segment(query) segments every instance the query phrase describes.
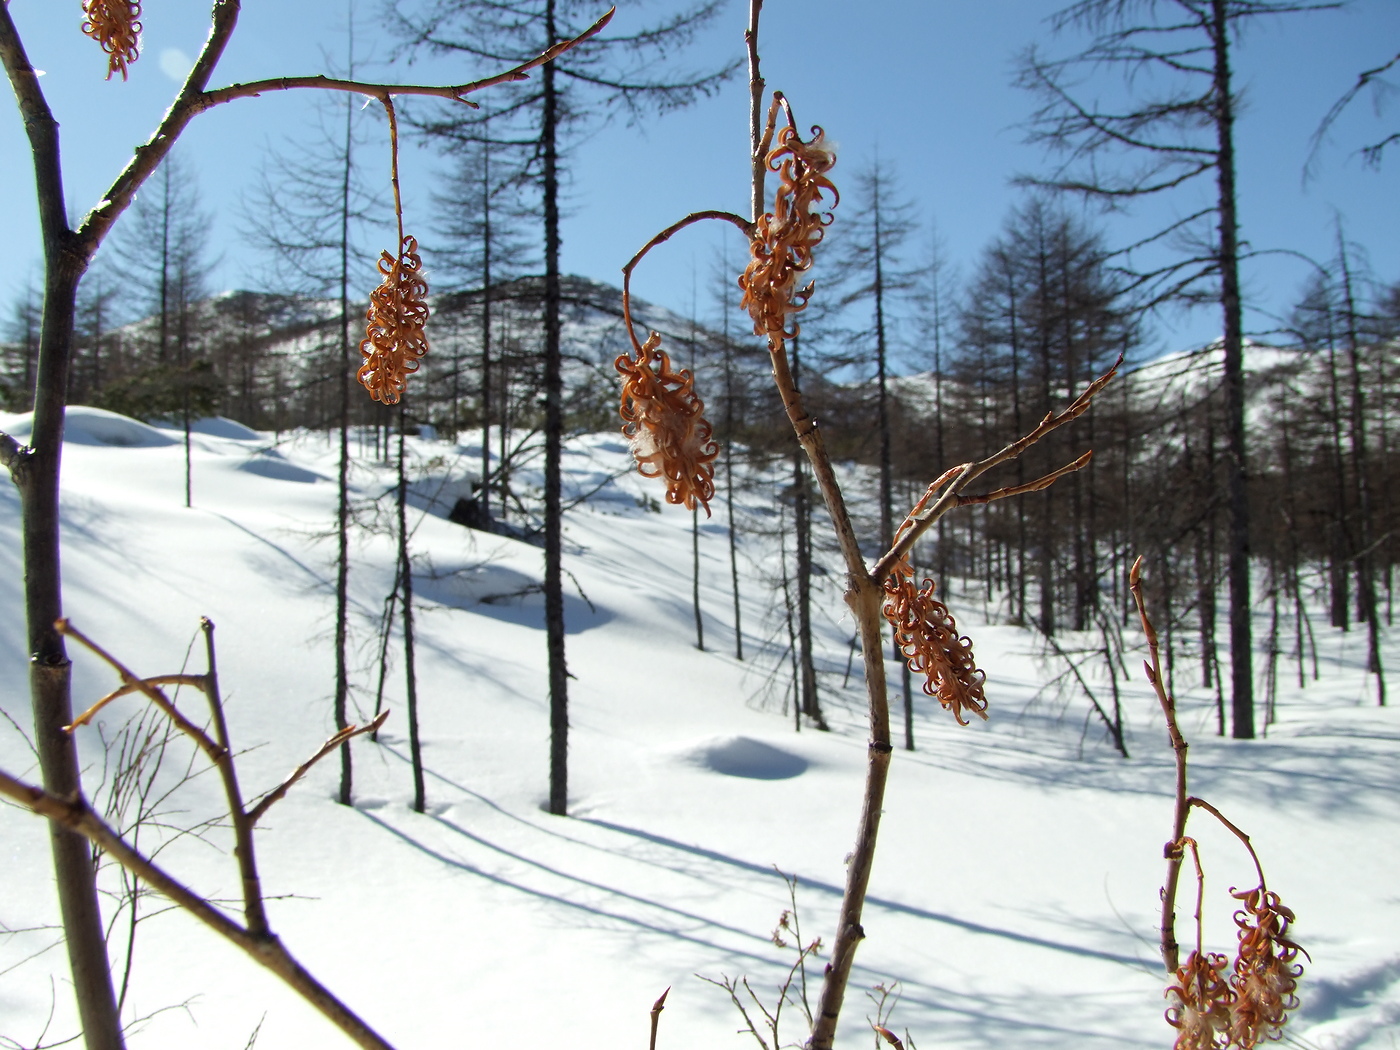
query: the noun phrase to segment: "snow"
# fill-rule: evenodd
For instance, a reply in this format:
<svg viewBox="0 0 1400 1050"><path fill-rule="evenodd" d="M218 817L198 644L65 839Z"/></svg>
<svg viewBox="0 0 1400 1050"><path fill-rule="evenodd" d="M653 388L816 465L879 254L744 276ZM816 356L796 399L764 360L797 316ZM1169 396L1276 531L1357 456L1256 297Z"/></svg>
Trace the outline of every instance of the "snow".
<svg viewBox="0 0 1400 1050"><path fill-rule="evenodd" d="M700 534L707 651L696 650L690 595L691 516L680 508L649 509L662 490L630 473L622 438L600 433L568 442L566 497L602 487L568 516L565 532L571 718L570 819L546 815L548 724L539 548L452 525L430 487L460 484L479 463L479 444L410 439L414 461L431 472L414 496L419 688L429 810L414 814L400 664L395 662L384 695L393 712L378 742L355 741L355 806L335 805L336 760L322 763L259 824L258 851L272 922L290 951L400 1049L464 1045L645 1046L650 1004L671 985L658 1042L664 1050L751 1045L724 993L693 976L746 975L769 1004L795 954L768 936L789 899L779 871L795 875L803 935L831 941L863 786L867 733L858 667L841 688L850 630L832 575L817 579L823 699L833 732L796 731L781 707L787 664L764 640L782 635L763 576L778 564L775 538L741 532L746 662L735 660L723 499ZM1121 759L1086 719L1083 699L1031 701L1054 670L1026 631L985 621L983 598L955 580L948 601L987 672L991 722L962 728L920 696L914 753L895 752L865 924L837 1043L870 1041L868 988L899 980L901 997L887 1025L926 1048L1116 1048L1169 1046L1155 931L1172 801L1172 761L1153 696L1141 679L1123 688L1131 760ZM93 409L70 408L63 460L65 608L74 623L142 674L203 669L197 617L216 622L221 681L245 790L253 796L275 784L332 732L335 441L304 432L278 442L226 420L201 421L192 434L193 509L184 508L184 435ZM1400 1027L1400 715L1375 707L1362 637L1318 627L1322 678L1299 689L1290 658L1280 660L1277 719L1264 739L1241 744L1213 737L1214 705L1183 659L1176 682L1191 751L1191 788L1249 832L1311 958L1288 1038L1324 1050L1393 1050ZM149 1016L130 1046L244 1048L256 1028L258 1050L349 1045L321 1017L250 960L182 913L162 912L139 926L127 1016ZM0 935L0 1035L33 1046L54 1008L48 1041L74 1034L64 955L52 930ZM16 490L0 485L0 708L0 767L31 778ZM17 931L57 922L44 826L34 816L0 806L0 922ZM392 535L366 526L354 533L351 591L355 718L374 713L378 624L395 573ZM1199 814L1192 821L1207 873L1206 946L1233 946L1229 887L1250 885L1250 864L1235 841ZM203 893L227 901L238 891L226 828L170 840L159 861ZM361 522L389 521L390 467L362 456L352 474ZM103 776L101 742L142 706L126 697L79 737L92 792ZM181 786L169 821L188 827L220 811L216 779L200 775ZM75 703L85 705L112 688L111 672L75 651ZM760 496L739 495L744 523L778 518ZM1191 892L1184 888L1178 930L1191 941ZM0 429L24 439L27 418L0 414Z"/></svg>

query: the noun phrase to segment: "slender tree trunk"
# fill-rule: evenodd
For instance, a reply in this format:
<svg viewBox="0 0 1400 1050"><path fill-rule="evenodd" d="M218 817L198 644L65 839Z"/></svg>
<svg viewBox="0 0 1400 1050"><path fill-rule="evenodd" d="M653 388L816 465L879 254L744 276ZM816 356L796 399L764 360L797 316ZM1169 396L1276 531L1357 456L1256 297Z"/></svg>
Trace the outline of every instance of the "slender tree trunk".
<svg viewBox="0 0 1400 1050"><path fill-rule="evenodd" d="M492 289L492 246L490 160L490 144L483 144L483 194L482 199L483 219L482 263L481 348L481 399L482 433L480 498L485 519L490 521L490 487L488 481L490 474L491 381Z"/></svg>
<svg viewBox="0 0 1400 1050"><path fill-rule="evenodd" d="M543 88L542 145L546 267L544 307L546 412L544 497L545 569L544 587L551 727L549 813L566 816L568 799L567 758L569 728L562 577L562 514L561 485L563 418L560 331L560 299L559 267L560 245L556 132L559 108L553 63L545 65L541 72ZM555 19L556 0L546 0L546 47L558 41Z"/></svg>
<svg viewBox="0 0 1400 1050"><path fill-rule="evenodd" d="M413 809L421 814L425 808L425 790L419 729L413 610L412 568L407 527L407 472L405 452L407 417L405 402L401 399L398 412L399 436L397 452L397 510L398 554L405 663L406 694L414 793Z"/></svg>
<svg viewBox="0 0 1400 1050"><path fill-rule="evenodd" d="M1255 736L1252 668L1252 637L1250 597L1250 549L1245 424L1245 398L1241 301L1238 271L1238 228L1236 210L1236 174L1233 137L1234 107L1229 60L1229 26L1227 16L1227 0L1212 0L1212 38L1214 57L1214 87L1218 149L1219 252L1222 308L1224 319L1224 379L1227 456L1227 491L1230 514L1227 573L1229 578L1232 687L1232 737L1249 740Z"/></svg>
<svg viewBox="0 0 1400 1050"><path fill-rule="evenodd" d="M344 151L341 187L339 303L340 344L338 387L340 436L337 475L337 554L336 571L335 676L334 718L337 731L348 726L348 637L349 499L348 494L351 349L349 287L349 234L352 150L353 98L347 98L343 147ZM352 803L353 781L351 745L347 740L340 747L341 768L338 801L345 806ZM353 51L348 75L353 76Z"/></svg>
<svg viewBox="0 0 1400 1050"><path fill-rule="evenodd" d="M72 723L71 665L54 622L62 616L59 497L64 408L73 343L78 284L91 259L91 249L77 241L68 224L60 162L58 124L41 95L32 90L33 70L7 9L0 9L0 58L11 78L32 150L45 264L44 302L36 362L32 429L28 450L7 443L3 454L20 496L27 634L35 741L45 789L65 799L81 793L80 768L74 738L62 728ZM91 848L84 837L51 821L49 828L59 903L79 1016L88 1050L122 1050L123 1036L107 956Z"/></svg>
<svg viewBox="0 0 1400 1050"><path fill-rule="evenodd" d="M807 474L804 465L805 453L799 444L792 452L797 586L797 653L799 670L801 705L803 713L822 731L829 730L820 705L812 642L811 596L812 562L812 526ZM794 386L800 392L801 373L800 336L791 339L792 351L791 370Z"/></svg>

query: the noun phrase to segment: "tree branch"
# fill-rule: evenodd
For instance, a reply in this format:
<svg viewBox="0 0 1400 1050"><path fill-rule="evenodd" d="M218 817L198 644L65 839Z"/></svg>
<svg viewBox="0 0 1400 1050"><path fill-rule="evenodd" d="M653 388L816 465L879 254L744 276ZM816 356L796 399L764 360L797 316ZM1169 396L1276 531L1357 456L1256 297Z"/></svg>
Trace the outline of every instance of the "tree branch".
<svg viewBox="0 0 1400 1050"><path fill-rule="evenodd" d="M463 96L502 83L525 80L529 71L550 61L601 31L613 17L613 7L580 36L558 43L528 61L482 80L451 86L381 84L316 76L277 78L232 85L211 91L202 90L237 20L236 0L216 0L211 34L182 91L150 139L135 150L135 155L95 208L89 213L77 232L81 243L90 256L117 218L130 204L137 189L163 160L186 125L198 114L233 99L255 97L267 92L307 88L364 94L385 102L397 95L431 96L476 105Z"/></svg>
<svg viewBox="0 0 1400 1050"><path fill-rule="evenodd" d="M280 784L260 799L247 813L249 825L256 825L259 819L278 801L320 760L337 749L341 744L358 735L375 732L381 727L390 714L389 709L385 709L370 722L360 726L348 726L330 737L315 754L300 765Z"/></svg>
<svg viewBox="0 0 1400 1050"><path fill-rule="evenodd" d="M923 534L945 514L956 506L964 505L961 491L969 483L997 465L1014 459L1054 430L1074 420L1088 410L1093 399L1115 376L1123 360L1121 353L1112 367L1094 381L1061 413L1049 412L1032 431L982 461L964 463L931 506L910 514L902 534L889 551L878 560L870 574L873 580L883 581ZM1088 459L1081 458L1029 485L1046 487L1059 477L1083 466ZM942 487L946 474L929 488L920 506ZM1015 490L999 490L987 496L993 498L1015 494ZM978 497L967 497L968 503L983 501Z"/></svg>

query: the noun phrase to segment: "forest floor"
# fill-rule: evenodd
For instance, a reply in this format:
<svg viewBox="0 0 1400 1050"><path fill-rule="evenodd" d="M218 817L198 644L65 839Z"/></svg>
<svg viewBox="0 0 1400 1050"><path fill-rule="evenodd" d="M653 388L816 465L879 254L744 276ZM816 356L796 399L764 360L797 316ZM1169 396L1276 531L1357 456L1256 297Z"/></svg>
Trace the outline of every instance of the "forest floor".
<svg viewBox="0 0 1400 1050"><path fill-rule="evenodd" d="M723 493L698 527L706 650L697 649L691 595L692 517L635 474L622 438L593 434L567 444L568 491L589 495L566 519L571 818L546 815L548 731L539 548L424 513L425 496L479 462L475 446L414 439L418 683L428 810L413 813L402 661L395 639L384 698L392 713L378 741L355 741L355 806L335 805L338 762L325 760L261 821L257 840L272 921L288 948L400 1049L484 1046L646 1047L650 1004L671 986L657 1044L663 1050L750 1045L727 994L695 977L743 976L769 1007L796 954L771 939L793 876L803 937L831 939L860 799L867 741L859 663L842 685L851 630L831 575L820 579L817 632L829 733L795 728L787 704L786 624L774 612L781 512L758 487L737 494L745 660L736 660ZM1041 688L1065 669L1028 630L984 622L984 602L955 580L949 603L987 675L991 721L962 728L925 696L915 699L915 752L896 751L860 947L837 1043L851 1048L872 1040L873 987L895 988L886 1024L924 1049L1169 1047L1156 931L1173 792L1172 755L1136 650L1121 694L1130 759L1115 752L1079 694ZM184 508L184 451L178 434L89 409L71 409L63 472L65 608L74 623L142 674L202 669L198 617L217 623L221 681L246 792L265 791L332 731L335 464L326 435L258 435L226 421L205 421L193 441L193 509ZM1320 1050L1397 1050L1400 1035L1400 707L1377 708L1364 668L1364 631L1336 632L1317 621L1318 680L1281 660L1274 721L1257 741L1215 737L1214 699L1184 657L1176 668L1184 728L1191 742L1191 787L1249 833L1310 957L1285 1043ZM159 898L143 896L124 1014L137 1019L132 1048L275 1049L349 1045L272 976ZM75 1033L42 822L7 805L0 818L0 1047L51 1044ZM355 706L361 719L375 709L381 615L395 576L389 466L364 455L354 473L361 523L350 572ZM239 886L226 827L176 836L219 815L219 785L205 774L180 784L188 742L174 739L154 782L176 788L140 841L203 894L227 901ZM0 485L0 745L0 768L37 779L30 747L16 492ZM1232 888L1253 885L1250 862L1235 840L1198 815L1192 822L1206 871L1205 947L1233 952ZM111 768L102 750L142 708L128 697L79 734L92 796L102 804ZM75 704L85 706L115 684L92 656L75 651ZM1193 944L1194 879L1185 878L1179 932ZM781 1041L801 1041L800 1007L787 1007ZM124 912L113 927L120 978L128 931ZM1387 631L1387 667L1400 667L1400 646ZM5 416L0 427L23 437L23 417Z"/></svg>

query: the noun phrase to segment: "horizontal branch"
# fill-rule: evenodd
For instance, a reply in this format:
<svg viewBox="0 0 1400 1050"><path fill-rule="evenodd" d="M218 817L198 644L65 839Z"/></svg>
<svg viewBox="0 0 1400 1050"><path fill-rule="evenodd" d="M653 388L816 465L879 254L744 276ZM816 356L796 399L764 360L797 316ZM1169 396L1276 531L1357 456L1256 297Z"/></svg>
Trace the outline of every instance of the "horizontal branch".
<svg viewBox="0 0 1400 1050"><path fill-rule="evenodd" d="M367 95L385 103L396 95L439 97L476 106L463 96L502 83L525 80L529 71L556 58L601 31L615 14L613 7L579 36L558 43L531 59L490 77L465 84L444 86L380 84L318 76L289 77L255 81L212 90L203 89L233 29L237 16L237 4L216 4L214 21L209 38L181 92L150 139L141 146L96 207L87 215L76 234L85 253L94 253L115 220L129 206L137 190L167 156L174 143L192 118L215 106L240 98L256 97L269 92L299 89L331 90Z"/></svg>
<svg viewBox="0 0 1400 1050"><path fill-rule="evenodd" d="M143 686L157 687L165 685L187 685L201 689L205 688L206 680L205 675L176 673L151 677L136 682L126 683L104 696L76 718L70 725L64 727L65 731L70 732L81 726L89 724L94 716L115 700L135 692L142 691Z"/></svg>

